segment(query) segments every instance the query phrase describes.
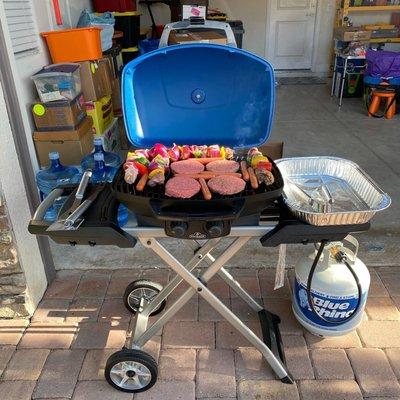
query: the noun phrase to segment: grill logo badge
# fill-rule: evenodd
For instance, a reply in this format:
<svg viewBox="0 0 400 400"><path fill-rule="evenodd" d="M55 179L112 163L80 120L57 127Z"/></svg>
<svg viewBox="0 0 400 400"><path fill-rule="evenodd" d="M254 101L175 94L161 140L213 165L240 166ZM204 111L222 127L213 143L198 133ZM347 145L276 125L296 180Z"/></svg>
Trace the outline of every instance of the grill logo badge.
<svg viewBox="0 0 400 400"><path fill-rule="evenodd" d="M207 235L203 233L199 232L194 232L189 235L189 238L194 239L203 239L207 238Z"/></svg>

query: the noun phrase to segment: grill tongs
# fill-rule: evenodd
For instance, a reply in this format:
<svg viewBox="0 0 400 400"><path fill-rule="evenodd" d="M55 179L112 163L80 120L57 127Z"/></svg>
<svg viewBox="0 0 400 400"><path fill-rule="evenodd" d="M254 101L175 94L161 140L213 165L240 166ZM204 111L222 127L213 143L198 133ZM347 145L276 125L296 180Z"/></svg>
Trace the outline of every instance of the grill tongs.
<svg viewBox="0 0 400 400"><path fill-rule="evenodd" d="M84 172L82 177L77 190L75 194L75 198L71 207L60 216L58 220L53 223L47 230L49 231L72 230L77 230L85 220L81 217L84 213L96 199L103 188L102 186L97 186L89 196L83 201L86 190L92 176L92 171L88 170Z"/></svg>

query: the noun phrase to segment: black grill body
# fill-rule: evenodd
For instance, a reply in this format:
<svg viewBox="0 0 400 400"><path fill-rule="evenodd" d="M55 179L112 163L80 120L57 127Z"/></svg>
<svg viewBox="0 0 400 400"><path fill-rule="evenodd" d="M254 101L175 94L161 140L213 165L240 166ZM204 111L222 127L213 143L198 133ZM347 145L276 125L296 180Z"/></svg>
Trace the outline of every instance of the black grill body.
<svg viewBox="0 0 400 400"><path fill-rule="evenodd" d="M268 186L263 183L255 191L248 182L244 191L235 195L227 196L219 195L214 193L211 200L204 200L201 192L190 199L179 199L167 197L165 193L165 185L160 185L153 187L146 186L142 192L136 191L135 186L126 183L124 179L124 171L122 166L116 175L112 184L112 189L115 197L137 215L141 225L154 226L164 226L167 235L174 237L193 239L203 239L229 235L231 223L240 224L242 219L252 217L252 224L258 224L260 213L270 204L282 195L283 187L283 178L275 163L270 159L273 165L272 172L275 178L274 184ZM172 176L167 174L166 180Z"/></svg>

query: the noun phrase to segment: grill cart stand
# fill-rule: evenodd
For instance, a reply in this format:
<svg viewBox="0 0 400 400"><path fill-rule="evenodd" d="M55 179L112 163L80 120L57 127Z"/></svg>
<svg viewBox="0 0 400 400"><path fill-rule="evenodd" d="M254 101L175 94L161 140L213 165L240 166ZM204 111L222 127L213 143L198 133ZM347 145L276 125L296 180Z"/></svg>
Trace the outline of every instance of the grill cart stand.
<svg viewBox="0 0 400 400"><path fill-rule="evenodd" d="M147 390L157 381L157 362L141 348L197 293L255 347L257 348L282 382L291 384L293 380L286 367L284 354L279 327L280 320L278 316L266 310L246 292L223 266L252 238L259 238L263 247L274 247L284 243L312 243L326 241L342 240L348 233L367 230L370 225L313 226L298 220L291 215L281 201L276 202L264 211L256 224L244 226L232 226L228 238L234 239L218 257L214 258L211 253L221 241L222 237L205 240L184 240L185 244L189 245L193 255L185 266L167 250L159 240L168 237L164 228L135 225L129 225L122 230L117 225L117 212L119 204L112 195L110 185L104 185L101 192L88 209L83 209L84 220L77 227L61 229L59 221L54 225L60 229L50 228L51 224L43 220L46 211L61 194L71 193L63 209L68 210L74 202L76 187L56 189L42 202L29 225L29 231L34 234L49 236L58 243L77 245L114 245L125 248L134 248L138 240L145 247L155 252L177 275L163 288L159 284L145 280L131 282L127 287L124 297L125 306L135 315L133 330L127 347L113 354L106 363L105 377L111 385L119 390L129 392L139 392ZM258 314L262 330L262 340L255 334L207 288L207 283L216 273ZM188 286L187 290L166 309L156 322L148 326L149 316L162 313L167 299L183 280ZM100 187L89 184L84 197L88 197ZM202 263L206 264L206 268L199 269L198 275L194 271Z"/></svg>
<svg viewBox="0 0 400 400"><path fill-rule="evenodd" d="M142 356L141 348L197 293L206 301L253 345L259 350L280 379L286 383L294 383L284 364L284 358L278 326L279 317L267 311L250 296L226 270L223 266L253 237L262 237L271 230L272 226L258 227L241 227L233 228L230 237L236 238L216 260L210 253L220 242L221 238L207 240L201 244L196 241L187 241L194 252L193 256L185 266L176 259L158 239L166 236L163 228L139 228L127 229L128 233L135 237L146 247L150 249L160 256L177 275L154 297L150 300L144 297L134 299L140 301L136 316L131 338L126 349L111 356L106 368L106 377L110 384L116 388L135 392L148 389L150 384L155 382L155 378L139 380L126 379L126 372L123 366L132 361L139 362L136 358ZM258 337L230 310L207 288L207 282L217 273L259 316L263 334L263 341ZM189 285L187 290L166 310L158 320L148 327L148 318L160 306L183 280ZM197 277L192 271L203 261L208 264L208 268Z"/></svg>

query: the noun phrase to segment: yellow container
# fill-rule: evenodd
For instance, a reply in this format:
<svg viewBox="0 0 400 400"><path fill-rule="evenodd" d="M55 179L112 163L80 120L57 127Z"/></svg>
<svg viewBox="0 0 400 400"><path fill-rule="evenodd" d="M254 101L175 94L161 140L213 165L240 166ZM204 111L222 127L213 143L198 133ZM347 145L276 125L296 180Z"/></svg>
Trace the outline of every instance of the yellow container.
<svg viewBox="0 0 400 400"><path fill-rule="evenodd" d="M97 135L101 135L110 125L113 122L114 116L112 104L112 100L111 96L106 96L97 101L93 101L85 102L86 111L88 115L92 117L93 121L93 133Z"/></svg>

